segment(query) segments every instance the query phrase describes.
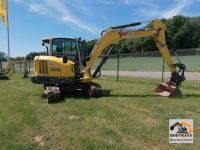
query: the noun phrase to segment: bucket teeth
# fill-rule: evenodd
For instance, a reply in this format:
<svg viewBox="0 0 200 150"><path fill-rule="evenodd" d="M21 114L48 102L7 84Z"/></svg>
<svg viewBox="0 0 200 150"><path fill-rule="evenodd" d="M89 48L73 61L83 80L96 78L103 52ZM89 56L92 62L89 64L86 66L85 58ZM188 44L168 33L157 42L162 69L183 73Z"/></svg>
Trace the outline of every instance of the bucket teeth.
<svg viewBox="0 0 200 150"><path fill-rule="evenodd" d="M178 87L177 87L174 85L167 83L161 83L161 85L160 83L154 91L157 93L155 94L157 94L164 97L168 97L173 98L182 97L182 94Z"/></svg>

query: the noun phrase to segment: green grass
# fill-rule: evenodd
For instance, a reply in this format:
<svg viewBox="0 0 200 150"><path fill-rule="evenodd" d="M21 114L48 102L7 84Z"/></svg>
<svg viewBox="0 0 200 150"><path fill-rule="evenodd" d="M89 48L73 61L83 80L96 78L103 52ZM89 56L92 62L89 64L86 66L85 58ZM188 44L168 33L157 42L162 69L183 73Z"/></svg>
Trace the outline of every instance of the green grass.
<svg viewBox="0 0 200 150"><path fill-rule="evenodd" d="M89 150L116 149L120 150L137 149L145 150L146 149L197 149L200 147L200 122L199 118L200 114L200 81L185 81L181 87L184 97L180 99L170 99L157 96L152 91L160 81L159 80L142 78L121 78L118 83L114 77L103 77L95 81L101 84L105 93L104 97L98 99L69 94L62 102L49 105L42 96L42 86L30 83L30 79L21 79L21 75L13 74L12 80L0 81L0 144L0 150L11 150L15 149L19 150L36 149L50 149L54 150L59 149L82 149ZM169 118L192 118L194 121L194 144L168 144L168 124ZM37 135L42 136L42 140L38 142L33 138Z"/></svg>
<svg viewBox="0 0 200 150"><path fill-rule="evenodd" d="M161 57L129 57L127 58L120 58L120 70L123 71L161 71L162 69L162 61L163 61ZM196 72L200 71L200 61L199 63L200 56L181 56L180 59L186 66L187 67L187 71L192 72ZM107 62L103 67L102 70L117 70L117 58L109 58ZM174 63L177 62L176 58L172 58L174 59ZM167 66L165 66L165 70L167 71L168 70ZM100 61L100 59L99 59L96 64L95 67Z"/></svg>

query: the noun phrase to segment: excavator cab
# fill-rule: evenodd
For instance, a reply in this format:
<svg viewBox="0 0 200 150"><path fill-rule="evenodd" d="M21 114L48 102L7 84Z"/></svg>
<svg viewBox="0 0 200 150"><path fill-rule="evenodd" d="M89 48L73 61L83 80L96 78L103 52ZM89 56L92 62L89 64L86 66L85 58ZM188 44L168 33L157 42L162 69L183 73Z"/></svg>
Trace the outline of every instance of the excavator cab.
<svg viewBox="0 0 200 150"><path fill-rule="evenodd" d="M78 69L79 73L84 69L85 63L87 56L86 46L84 39L82 42L81 38L46 38L42 40L42 45L46 47L48 56L55 56L59 58L63 58L63 63L67 63L69 59L70 60L75 63L75 64Z"/></svg>

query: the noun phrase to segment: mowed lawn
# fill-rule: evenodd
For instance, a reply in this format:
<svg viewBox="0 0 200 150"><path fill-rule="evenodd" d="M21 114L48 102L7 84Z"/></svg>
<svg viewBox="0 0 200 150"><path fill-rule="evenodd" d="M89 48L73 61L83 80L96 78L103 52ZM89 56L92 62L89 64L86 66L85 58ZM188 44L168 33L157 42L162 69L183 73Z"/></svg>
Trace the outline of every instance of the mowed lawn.
<svg viewBox="0 0 200 150"><path fill-rule="evenodd" d="M0 150L19 150L36 149L55 150L59 149L90 150L118 149L118 150L141 149L141 150L150 149L160 150L161 149L176 149L180 150L195 149L199 149L200 145L200 82L196 81L187 81L183 83L181 87L184 97L179 99L171 99L159 97L152 92L160 80L141 78L122 78L117 82L115 78L109 77L102 77L95 81L101 84L104 91L104 97L98 99L85 97L83 94L79 96L75 93L66 95L62 102L52 104L48 104L42 96L42 86L31 83L30 79L22 79L20 75L12 75L11 80L4 81L0 81ZM194 144L168 144L168 124L170 118L185 118L194 120Z"/></svg>
<svg viewBox="0 0 200 150"><path fill-rule="evenodd" d="M159 57L128 57L126 58L120 58L120 61L119 70L124 71L161 71L162 69L163 58ZM200 61L200 56L180 56L180 58L181 62L185 64L188 72L199 72L200 70L200 64L199 59ZM102 70L117 70L117 58L109 58L107 62L103 67ZM177 63L177 59L174 57L173 56L174 63ZM95 66L99 63L101 59L98 59ZM168 68L165 64L165 71L168 71Z"/></svg>

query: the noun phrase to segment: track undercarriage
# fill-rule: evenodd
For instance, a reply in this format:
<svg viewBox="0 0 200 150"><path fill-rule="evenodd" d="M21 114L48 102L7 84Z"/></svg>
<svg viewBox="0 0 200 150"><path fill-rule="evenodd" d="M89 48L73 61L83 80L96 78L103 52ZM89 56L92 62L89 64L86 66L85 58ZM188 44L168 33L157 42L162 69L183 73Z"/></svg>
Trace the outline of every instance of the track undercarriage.
<svg viewBox="0 0 200 150"><path fill-rule="evenodd" d="M80 90L86 94L87 95L91 97L93 97L97 98L102 96L102 89L100 85L96 83L92 82L87 82L89 83L85 83L69 84L52 85L44 85L44 95L47 99L48 103L53 103L59 101L61 99L61 95L65 93L66 92Z"/></svg>

